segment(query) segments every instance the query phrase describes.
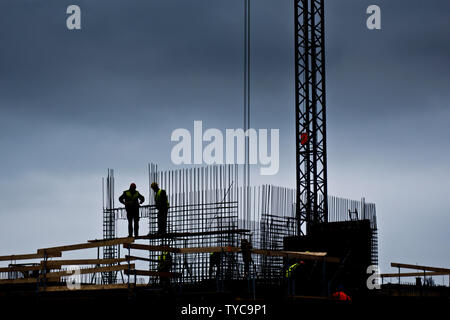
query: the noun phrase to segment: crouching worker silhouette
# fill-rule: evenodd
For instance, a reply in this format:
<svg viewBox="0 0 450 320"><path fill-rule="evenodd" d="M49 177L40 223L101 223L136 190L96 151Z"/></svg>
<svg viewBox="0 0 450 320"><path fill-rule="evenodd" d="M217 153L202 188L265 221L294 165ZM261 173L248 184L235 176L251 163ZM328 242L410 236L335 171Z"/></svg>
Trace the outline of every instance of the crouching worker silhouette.
<svg viewBox="0 0 450 320"><path fill-rule="evenodd" d="M136 189L136 185L131 182L129 190L124 191L122 195L118 198L120 202L125 205L126 210L127 214L128 226L128 237L133 237L133 221L134 223L134 234L137 238L139 234L139 209L140 205L146 200Z"/></svg>
<svg viewBox="0 0 450 320"><path fill-rule="evenodd" d="M285 276L287 284L288 291L288 295L295 295L296 293L296 286L295 286L298 279L301 278L300 276L304 271L305 262L300 260L298 261L297 261L293 264L289 266L289 267L285 272Z"/></svg>
<svg viewBox="0 0 450 320"><path fill-rule="evenodd" d="M173 263L171 254L168 252L162 252L158 260L158 271L161 272L166 273L171 272L171 270ZM161 287L165 290L168 290L170 286L170 277L169 277L165 275L160 276L160 283Z"/></svg>
<svg viewBox="0 0 450 320"><path fill-rule="evenodd" d="M209 275L210 279L212 279L214 274L214 267L215 269L215 277L218 278L221 274L221 268L222 252L212 252L214 253L210 253L210 257L209 262L210 263L209 268Z"/></svg>

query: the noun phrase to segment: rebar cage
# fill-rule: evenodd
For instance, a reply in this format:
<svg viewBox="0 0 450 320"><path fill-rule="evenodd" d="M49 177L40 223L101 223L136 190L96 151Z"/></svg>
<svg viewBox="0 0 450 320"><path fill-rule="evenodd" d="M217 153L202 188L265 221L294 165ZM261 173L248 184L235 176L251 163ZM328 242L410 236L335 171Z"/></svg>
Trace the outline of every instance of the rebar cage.
<svg viewBox="0 0 450 320"><path fill-rule="evenodd" d="M167 233L204 233L200 235L181 236L164 239L149 239L149 245L155 246L162 245L178 248L219 247L239 247L242 239L249 239L254 248L268 250L283 250L283 238L299 234L296 213L296 191L292 189L267 185L243 188L239 186L237 165L226 165L164 171L159 171L155 165L149 165L149 187L152 182L158 182L162 189L166 190L170 205L168 213ZM210 268L210 253L171 253L173 262L172 271L181 274L175 281L182 283L196 283L210 279L221 279L228 280L244 278L244 265L241 253L223 251L221 255L221 266L219 271ZM369 219L373 230L372 247L372 260L375 265L378 257L377 246L377 234L375 204L352 200L328 196L328 211L329 222L352 220L356 212L357 219ZM281 282L286 266L283 257L253 255L249 276L260 281L275 283ZM118 220L126 219L126 208L112 208L110 203L104 209L105 238L116 234L116 225ZM149 205L140 207L140 217L148 219L148 234L157 233L157 212L154 205L154 199L151 195ZM158 268L158 262L161 252L149 251L148 269L155 272ZM112 172L108 171L109 175L107 182L107 205L114 197ZM118 248L104 249L104 258L118 258ZM227 232L244 228L249 232L241 233ZM118 281L117 277L108 274L107 281ZM151 276L148 283L156 283L160 279ZM246 199L251 205L247 207L241 199Z"/></svg>

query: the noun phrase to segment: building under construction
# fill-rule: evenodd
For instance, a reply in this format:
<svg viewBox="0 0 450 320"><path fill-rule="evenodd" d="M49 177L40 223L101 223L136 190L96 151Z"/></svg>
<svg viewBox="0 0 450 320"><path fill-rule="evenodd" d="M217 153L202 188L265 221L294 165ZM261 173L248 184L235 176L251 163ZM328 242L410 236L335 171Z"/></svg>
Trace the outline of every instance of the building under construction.
<svg viewBox="0 0 450 320"><path fill-rule="evenodd" d="M178 276L172 280L180 284L194 284L212 279L209 266L211 252L217 252L221 254L220 272L214 274L214 279L222 285L223 281L244 279L244 265L239 247L244 238L252 244L254 253L248 278L255 282L280 285L285 279L287 268L298 259L317 261L334 261L333 264L340 265L338 256L329 258L326 245L322 244L313 250L311 244L304 244L302 250L298 250L301 246L291 241L308 241L303 231L298 229L295 201L295 190L272 186L249 187L245 189L238 185L238 167L233 165L214 166L191 169L182 169L170 171L158 171L156 165L149 165L149 184L156 180L169 194L168 236L155 235L157 230L156 211L154 204L141 207L140 216L148 220L148 236L139 237L140 240L148 240L148 245L126 244L127 254L131 256L130 250L148 250L148 271L156 271L160 252L161 246L172 252L174 263L173 270ZM329 196L330 210L330 223L335 233L340 231L341 227L355 229L365 235L360 238L348 239L356 241L365 251L356 253L359 260L362 273L368 266L377 264L377 234L375 205L362 201L354 201ZM117 239L117 221L126 219L125 208L114 208L114 183L113 170L108 170L109 174L106 180L106 201L103 214L104 239ZM103 259L118 259L120 250L117 245L103 248ZM117 272L110 272L104 281L111 283L119 282ZM331 289L337 286L341 278L334 274L336 284L327 284ZM348 243L343 251L351 251L351 243ZM322 270L318 263L312 269ZM247 206L243 198L252 205ZM159 281L155 277L150 283ZM177 248L183 248L183 253ZM307 251L314 251L311 255Z"/></svg>
<svg viewBox="0 0 450 320"><path fill-rule="evenodd" d="M248 147L246 151L247 164L242 168L235 165L223 165L166 170L159 170L156 165L149 165L149 194L150 204L140 207L141 225L148 223L148 230L141 228L142 236L122 238L118 233L118 224L126 218L126 209L115 205L114 171L110 169L104 182L103 239L95 239L77 244L37 249L36 253L1 256L6 265L0 268L0 298L5 302L30 300L45 303L108 300L108 309L114 309L114 302L130 301L155 305L175 301L179 304L195 301L204 304L243 301L250 304L255 302L289 304L294 307L306 303L336 303L333 294L343 290L354 302L396 296L426 297L431 295L448 301L449 288L434 286L428 279L437 275L450 275L450 269L392 263L399 273L381 274L380 279L398 278L398 284L382 286L374 291L368 283L368 267L378 265L378 242L375 204L359 200L349 200L328 195L327 183L324 0L294 0L295 30L295 61L296 189L268 185L252 186L249 178ZM168 233L164 235L157 234L157 218L150 183L155 181L166 190L169 198ZM250 128L250 86L249 70L250 48L249 1L245 0L246 10L245 45L245 109L244 130ZM171 254L172 265L169 271L158 270L161 253ZM410 286L400 283L403 277L415 277L417 282ZM66 254L79 251L82 258L62 259ZM420 270L414 273L400 273L401 268ZM243 240L247 240L252 247L242 248ZM250 254L250 261L243 258L245 252ZM217 263L211 265L213 253Z"/></svg>
<svg viewBox="0 0 450 320"><path fill-rule="evenodd" d="M228 165L161 171L154 165L149 165L149 186L150 204L140 207L141 229L143 235L135 238L119 236L118 227L126 218L125 207L115 207L114 172L110 169L104 183L103 238L77 244L38 249L34 254L2 256L0 260L9 264L1 269L0 289L3 301L35 301L53 303L62 301L69 304L87 300L96 303L105 299L109 301L123 301L162 304L175 299L180 306L188 302L208 304L244 302L250 304L258 302L271 303L295 308L301 305L321 303L332 304L349 302L335 300L332 295L341 289L356 302L367 302L394 296L439 299L448 297L448 288L432 285L429 279L434 276L450 274L449 269L393 264L399 272L379 275L382 280L391 278L398 279L397 285L387 284L376 290L369 290L367 268L378 264L376 204L328 196L328 222L315 224L307 231L297 222L295 190L267 185L243 188L239 185L238 166ZM169 195L168 234L157 234L156 211L150 184L156 180ZM245 272L242 243L243 238L252 244L249 271ZM162 252L170 254L173 262L170 271L160 271L158 266ZM416 277L420 283L410 285L400 282L403 277ZM61 259L71 252L81 252L84 258ZM401 268L421 270L414 273L400 273ZM212 253L219 256L218 262L213 267L211 259ZM33 263L17 263L24 260L38 260ZM247 199L252 204L248 206L243 199ZM299 268L290 269L297 263Z"/></svg>
<svg viewBox="0 0 450 320"><path fill-rule="evenodd" d="M377 264L377 234L375 205L364 201L355 201L329 196L329 223L316 225L308 234L300 228L296 214L296 190L268 185L243 189L239 184L238 167L234 165L213 166L165 171L159 171L156 165L149 165L149 193L150 204L140 207L141 225L148 224L148 231L141 227L144 235L134 238L121 238L117 231L119 223L126 219L125 207L115 207L114 172L110 169L104 182L103 239L93 240L80 244L38 249L35 254L5 256L0 259L11 263L2 270L1 287L11 296L24 293L56 294L71 293L79 290L93 291L118 290L147 292L162 294L161 277L169 279L171 294L206 292L214 295L228 293L233 296L249 299L270 296L275 292L282 294L326 297L343 284L350 294L366 291L364 273L369 265ZM156 180L167 192L170 205L168 217L168 233L164 235L157 234L156 210L150 184ZM60 260L64 252L94 249L94 254L83 259ZM163 251L171 254L173 265L170 272L158 272L159 257ZM245 267L241 244L244 238L251 243L251 260L248 273L244 272ZM289 266L302 262L301 270L288 274ZM39 263L25 264L16 262L23 259L40 259ZM219 264L211 266L211 256L215 252L219 257Z"/></svg>

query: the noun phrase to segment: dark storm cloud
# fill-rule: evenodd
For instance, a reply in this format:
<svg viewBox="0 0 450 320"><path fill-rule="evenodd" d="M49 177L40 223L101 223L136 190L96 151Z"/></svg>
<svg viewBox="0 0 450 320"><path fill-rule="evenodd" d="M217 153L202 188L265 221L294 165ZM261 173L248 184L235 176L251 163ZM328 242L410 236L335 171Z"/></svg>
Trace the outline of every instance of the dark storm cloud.
<svg viewBox="0 0 450 320"><path fill-rule="evenodd" d="M448 84L450 76L447 71L450 67L450 45L447 40L450 34L450 24L446 17L450 10L449 2L442 1L434 1L432 6L421 1L406 2L402 1L378 1L382 11L382 30L378 32L369 31L364 27L365 23L362 14L371 1L359 1L353 5L354 1L334 1L328 11L328 56L329 97L347 101L348 107L341 106L334 114L330 99L330 113L345 118L349 113L361 117L365 115L381 118L391 115L397 116L405 112L420 112L425 108L431 109L436 106L429 105L427 99L438 96L444 100L448 100ZM351 88L351 95L348 90L342 90L343 87Z"/></svg>
<svg viewBox="0 0 450 320"><path fill-rule="evenodd" d="M4 12L2 39L6 49L1 52L2 70L1 86L6 89L3 96L5 104L13 98L16 108L38 116L47 110L46 116L63 118L67 121L80 121L100 124L110 116L119 117L122 110L149 112L158 105L185 112L187 103L190 111L201 112L205 107L200 104L233 97L229 104L232 112L237 112L241 106L236 106L242 85L242 4L238 1L152 1L143 3L139 1L78 2L83 9L83 32L72 33L62 28L65 3L50 1L48 6L37 5L35 10L24 10L24 4L9 5ZM353 104L360 105L356 112L383 114L392 111L384 99L389 97L394 105L409 103L400 97L422 94L416 90L409 90L413 86L422 86L425 91L443 89L449 75L444 72L449 63L449 44L445 39L445 10L448 4L441 2L443 18L436 17L436 9L425 6L419 1L409 2L407 10L400 1L381 2L383 29L379 34L365 30L365 9L370 1L336 1L327 3L327 33L329 93L333 98L336 88L346 96L348 106L340 107L336 115L354 114ZM266 0L253 3L253 89L256 97L279 90L285 97L292 88L292 72L293 18L291 1L276 2ZM350 88L357 92L350 95L340 88ZM428 23L419 23L418 16Z"/></svg>
<svg viewBox="0 0 450 320"><path fill-rule="evenodd" d="M242 36L239 24L240 6L218 1L192 1L192 3L159 1L148 2L134 1L78 2L82 8L83 30L77 33L67 31L64 26L65 4L58 1L52 1L45 9L34 1L37 10L24 10L24 5L8 2L8 10L1 10L4 14L2 39L5 49L1 52L2 70L1 84L4 89L2 108L8 108L7 103L14 99L15 108L36 116L46 112L45 117L62 118L67 121L86 121L99 124L110 115L119 116L120 111L135 112L153 112L156 108L147 105L165 103L173 109L182 109L181 103L185 104L202 95L217 96L230 87L238 91L240 77Z"/></svg>

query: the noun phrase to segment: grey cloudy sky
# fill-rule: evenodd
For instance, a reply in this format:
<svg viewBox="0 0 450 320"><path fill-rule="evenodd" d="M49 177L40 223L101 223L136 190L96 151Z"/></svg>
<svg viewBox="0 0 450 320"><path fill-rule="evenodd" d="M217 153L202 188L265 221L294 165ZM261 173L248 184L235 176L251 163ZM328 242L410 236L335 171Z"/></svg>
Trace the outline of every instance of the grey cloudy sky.
<svg viewBox="0 0 450 320"><path fill-rule="evenodd" d="M202 120L205 128L236 128L242 126L243 76L243 0L107 0L90 1L72 0L5 0L0 3L0 217L0 254L32 251L39 247L82 241L101 237L101 178L109 167L116 169L116 190L123 190L133 180L145 191L147 163L151 161L170 168L171 132L177 128L192 129L194 120ZM338 196L376 202L380 233L380 262L383 270L393 261L443 266L450 266L450 211L448 204L450 185L450 89L450 2L446 0L420 1L379 0L375 2L362 0L332 0L326 1L326 21L329 193ZM252 128L280 128L280 172L272 177L254 177L255 183L269 183L292 187L295 168L294 128L293 5L291 0L254 0L252 7ZM66 9L69 4L78 4L82 11L82 31L68 31L65 25ZM382 31L370 31L365 27L366 7L377 3L382 9Z"/></svg>

